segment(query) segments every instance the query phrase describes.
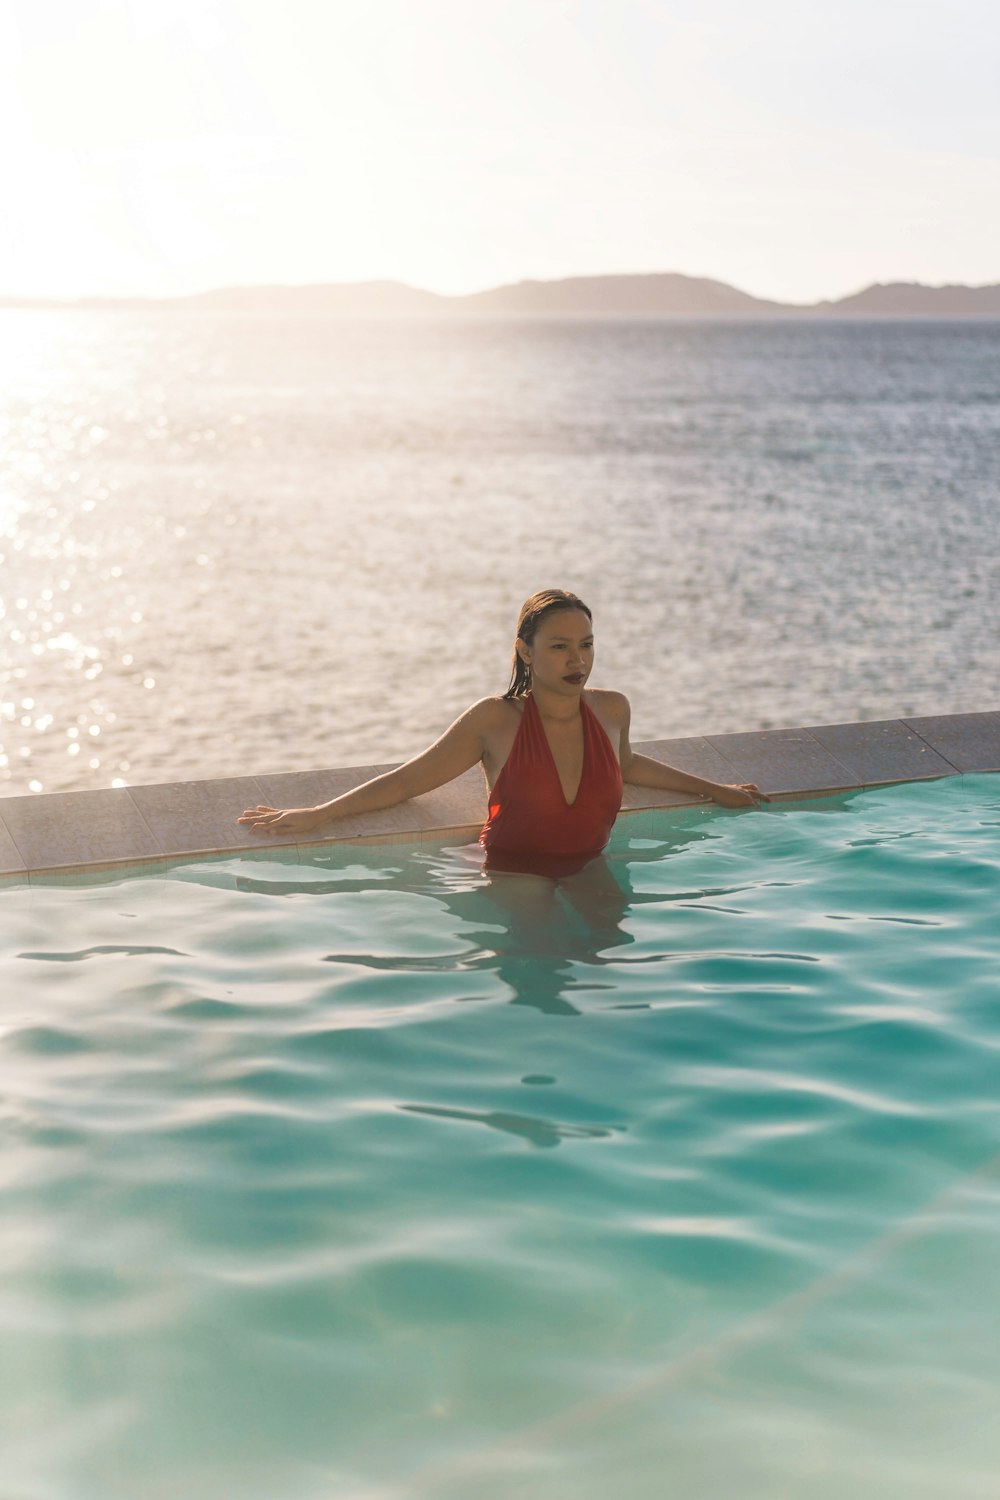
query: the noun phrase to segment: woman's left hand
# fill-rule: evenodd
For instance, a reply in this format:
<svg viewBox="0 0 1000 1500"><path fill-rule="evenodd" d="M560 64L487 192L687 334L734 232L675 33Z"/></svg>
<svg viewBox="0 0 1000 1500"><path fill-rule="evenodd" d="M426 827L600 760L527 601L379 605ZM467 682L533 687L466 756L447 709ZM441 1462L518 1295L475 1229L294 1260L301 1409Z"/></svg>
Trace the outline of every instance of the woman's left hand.
<svg viewBox="0 0 1000 1500"><path fill-rule="evenodd" d="M757 807L763 801L769 800L754 783L744 783L742 784L721 784L710 794L713 801L723 806L736 808L750 806Z"/></svg>

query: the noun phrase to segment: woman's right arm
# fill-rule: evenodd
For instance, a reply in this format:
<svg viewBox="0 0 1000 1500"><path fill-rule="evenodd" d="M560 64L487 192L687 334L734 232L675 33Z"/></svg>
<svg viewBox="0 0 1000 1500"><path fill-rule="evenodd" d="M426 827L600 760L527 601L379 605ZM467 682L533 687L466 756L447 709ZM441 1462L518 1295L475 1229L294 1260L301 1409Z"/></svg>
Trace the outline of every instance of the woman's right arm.
<svg viewBox="0 0 1000 1500"><path fill-rule="evenodd" d="M263 806L246 810L236 821L249 827L253 832L274 833L296 833L313 832L341 817L377 811L425 793L458 777L482 759L489 727L497 719L498 699L483 699L463 713L433 745L408 762L316 807L284 810Z"/></svg>

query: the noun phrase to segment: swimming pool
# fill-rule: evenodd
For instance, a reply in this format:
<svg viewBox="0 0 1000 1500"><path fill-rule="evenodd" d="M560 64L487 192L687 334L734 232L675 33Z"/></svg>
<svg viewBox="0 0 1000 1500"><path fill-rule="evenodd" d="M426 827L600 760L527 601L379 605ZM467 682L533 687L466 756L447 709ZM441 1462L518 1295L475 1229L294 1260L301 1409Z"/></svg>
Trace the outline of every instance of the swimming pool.
<svg viewBox="0 0 1000 1500"><path fill-rule="evenodd" d="M1000 1209L1000 778L978 775L738 813L696 806L622 821L608 856L562 887L503 875L488 884L463 852L425 846L326 849L308 861L278 852L77 881L53 878L4 890L2 1037L0 1400L5 1492L25 1500L366 1500L649 1497L986 1497L997 1493Z"/></svg>

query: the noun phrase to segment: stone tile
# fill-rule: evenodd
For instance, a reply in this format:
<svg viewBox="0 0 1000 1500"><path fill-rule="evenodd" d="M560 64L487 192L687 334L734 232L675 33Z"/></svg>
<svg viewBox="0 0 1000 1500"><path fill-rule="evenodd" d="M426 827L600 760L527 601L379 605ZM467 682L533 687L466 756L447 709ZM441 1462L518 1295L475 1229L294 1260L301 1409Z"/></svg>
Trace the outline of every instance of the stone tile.
<svg viewBox="0 0 1000 1500"><path fill-rule="evenodd" d="M623 813L638 813L645 810L703 804L705 799L695 795L674 790L665 790L642 787L625 784L621 809Z"/></svg>
<svg viewBox="0 0 1000 1500"><path fill-rule="evenodd" d="M254 780L262 791L264 804L280 808L315 806L366 782L391 767L370 765L352 767L255 774Z"/></svg>
<svg viewBox="0 0 1000 1500"><path fill-rule="evenodd" d="M451 782L419 797L415 803L430 820L430 827L436 829L451 829L474 828L477 837L487 815L487 794L485 778L481 767L476 766Z"/></svg>
<svg viewBox="0 0 1000 1500"><path fill-rule="evenodd" d="M767 795L791 795L861 788L861 781L805 729L796 728L708 736L709 742L733 766L732 780L754 782Z"/></svg>
<svg viewBox="0 0 1000 1500"><path fill-rule="evenodd" d="M931 748L948 761L960 772L967 774L1000 770L1000 711L972 714L915 717L903 721L908 728L916 732Z"/></svg>
<svg viewBox="0 0 1000 1500"><path fill-rule="evenodd" d="M391 764L373 766L272 774L255 777L262 793L259 802L276 807L314 806L326 802L393 768ZM433 827L433 818L423 805L425 798L416 798L376 812L339 818L319 829L314 838L295 836L299 843L312 845L339 839L372 838L418 839ZM238 832L256 845L264 835L249 834L241 827Z"/></svg>
<svg viewBox="0 0 1000 1500"><path fill-rule="evenodd" d="M637 752L666 763L689 774L720 782L731 782L746 779L737 775L735 767L704 737L688 737L636 743L633 747ZM683 806L701 803L704 799L696 795L675 790L667 791L627 785L623 799L623 810L646 808Z"/></svg>
<svg viewBox="0 0 1000 1500"><path fill-rule="evenodd" d="M246 829L237 825L234 820L244 809L266 801L261 788L255 778L234 777L219 779L136 786L129 789L132 798L155 837L162 853L174 855L235 850L256 842ZM275 843L295 843L294 838L274 839Z"/></svg>
<svg viewBox="0 0 1000 1500"><path fill-rule="evenodd" d="M265 841L235 823L243 808L263 803L275 806L315 805L392 768L386 765L350 768L0 799L0 876L66 871L203 854L267 849ZM773 796L820 795L894 781L963 772L1000 771L1000 712L979 713L641 742L636 749L691 773L722 782L753 780ZM337 821L308 841L299 836L268 840L284 847L299 845L305 850L333 842L417 842L450 836L474 837L485 815L486 795L478 766L444 787L382 812ZM644 827L646 810L696 804L701 800L684 793L627 787L623 806L632 834Z"/></svg>
<svg viewBox="0 0 1000 1500"><path fill-rule="evenodd" d="M10 833L2 820L2 803L0 803L0 874L7 875L25 873L27 868Z"/></svg>
<svg viewBox="0 0 1000 1500"><path fill-rule="evenodd" d="M866 787L954 774L956 768L934 750L917 734L900 720L890 720L829 725L809 726L807 731Z"/></svg>
<svg viewBox="0 0 1000 1500"><path fill-rule="evenodd" d="M129 789L106 789L3 799L2 820L28 870L38 871L157 857L161 851L156 839L133 800Z"/></svg>

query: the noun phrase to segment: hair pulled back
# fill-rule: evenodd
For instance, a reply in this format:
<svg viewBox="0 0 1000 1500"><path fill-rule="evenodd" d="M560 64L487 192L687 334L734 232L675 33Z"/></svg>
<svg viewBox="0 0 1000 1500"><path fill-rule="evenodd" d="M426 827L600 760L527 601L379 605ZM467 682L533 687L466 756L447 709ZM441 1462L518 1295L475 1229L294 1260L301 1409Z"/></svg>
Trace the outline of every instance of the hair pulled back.
<svg viewBox="0 0 1000 1500"><path fill-rule="evenodd" d="M563 590L549 589L535 593L522 605L517 626L516 638L527 645L531 644L538 629L544 619L556 612L569 609L581 610L592 621L592 611L577 595ZM531 674L530 669L514 647L510 685L504 695L505 700L527 696L531 686Z"/></svg>

